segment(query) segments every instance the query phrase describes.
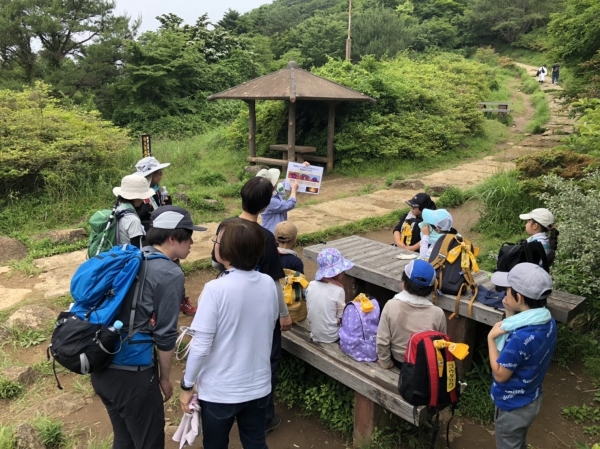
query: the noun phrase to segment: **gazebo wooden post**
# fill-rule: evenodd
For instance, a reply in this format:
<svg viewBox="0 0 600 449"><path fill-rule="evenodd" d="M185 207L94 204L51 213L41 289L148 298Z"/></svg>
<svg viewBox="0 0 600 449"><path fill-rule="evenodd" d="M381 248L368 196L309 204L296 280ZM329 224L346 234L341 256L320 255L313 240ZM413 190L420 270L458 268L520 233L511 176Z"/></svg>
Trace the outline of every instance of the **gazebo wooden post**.
<svg viewBox="0 0 600 449"><path fill-rule="evenodd" d="M288 160L294 162L296 161L295 150L296 126L296 104L295 100L288 103L289 108L288 109L289 113L288 114Z"/></svg>
<svg viewBox="0 0 600 449"><path fill-rule="evenodd" d="M247 100L246 102L249 108L249 157L256 157L256 119L255 100Z"/></svg>
<svg viewBox="0 0 600 449"><path fill-rule="evenodd" d="M333 102L329 102L328 118L327 141L327 170L332 170L334 163L334 141L335 119L335 108L337 103Z"/></svg>

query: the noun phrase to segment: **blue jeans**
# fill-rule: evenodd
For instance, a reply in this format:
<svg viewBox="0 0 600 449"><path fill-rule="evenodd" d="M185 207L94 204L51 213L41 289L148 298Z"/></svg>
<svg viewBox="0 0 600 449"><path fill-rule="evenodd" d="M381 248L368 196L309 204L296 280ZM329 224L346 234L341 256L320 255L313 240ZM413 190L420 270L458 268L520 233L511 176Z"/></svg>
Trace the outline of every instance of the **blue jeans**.
<svg viewBox="0 0 600 449"><path fill-rule="evenodd" d="M244 449L268 449L265 437L266 411L269 395L261 398L246 402L235 404L214 403L200 400L203 435L203 443L204 449L227 449L229 442L229 434L235 420L237 420L241 443Z"/></svg>
<svg viewBox="0 0 600 449"><path fill-rule="evenodd" d="M552 77L552 84L558 84L559 80L559 75L558 73L554 74L553 72Z"/></svg>

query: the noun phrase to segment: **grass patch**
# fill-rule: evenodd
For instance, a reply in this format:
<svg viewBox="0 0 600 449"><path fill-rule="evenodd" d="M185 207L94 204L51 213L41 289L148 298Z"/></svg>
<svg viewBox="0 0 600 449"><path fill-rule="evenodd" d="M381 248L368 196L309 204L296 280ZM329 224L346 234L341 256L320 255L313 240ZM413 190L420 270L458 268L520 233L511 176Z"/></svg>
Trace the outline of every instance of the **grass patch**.
<svg viewBox="0 0 600 449"><path fill-rule="evenodd" d="M442 208L450 208L457 207L463 204L467 199L467 195L463 191L456 187L451 186L445 191L441 195L436 202L437 207Z"/></svg>
<svg viewBox="0 0 600 449"><path fill-rule="evenodd" d="M0 425L0 449L14 449L16 442L14 436L14 432L12 427Z"/></svg>
<svg viewBox="0 0 600 449"><path fill-rule="evenodd" d="M32 425L39 431L41 440L47 449L58 449L64 447L67 442L67 436L63 430L61 422L44 416L38 416L33 420Z"/></svg>
<svg viewBox="0 0 600 449"><path fill-rule="evenodd" d="M458 410L458 414L472 419L484 424L489 424L493 422L494 408L494 404L490 396L491 376L491 369L489 363L489 358L481 352L474 353L474 359L472 363L472 369L466 376L467 387L461 396Z"/></svg>
<svg viewBox="0 0 600 449"><path fill-rule="evenodd" d="M317 243L324 242L333 237L343 237L356 234L362 234L367 232L387 228L385 227L393 226L397 223L400 216L410 210L406 208L404 209L396 210L382 216L376 217L370 217L343 225L332 227L325 230L319 231L313 233L303 234L298 236L297 245L302 247Z"/></svg>
<svg viewBox="0 0 600 449"><path fill-rule="evenodd" d="M534 107L534 112L531 120L528 124L526 128L527 131L533 134L540 134L546 131L545 125L550 119L550 110L544 91L538 90L532 95L531 100Z"/></svg>
<svg viewBox="0 0 600 449"><path fill-rule="evenodd" d="M12 399L19 396L24 391L24 387L19 383L8 379L3 376L0 376L0 399L6 399L4 400Z"/></svg>

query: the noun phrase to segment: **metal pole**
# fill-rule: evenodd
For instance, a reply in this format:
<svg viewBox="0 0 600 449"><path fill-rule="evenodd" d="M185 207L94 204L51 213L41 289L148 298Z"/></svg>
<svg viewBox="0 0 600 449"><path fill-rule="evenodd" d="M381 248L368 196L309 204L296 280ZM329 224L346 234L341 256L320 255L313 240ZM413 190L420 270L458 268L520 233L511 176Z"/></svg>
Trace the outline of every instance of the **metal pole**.
<svg viewBox="0 0 600 449"><path fill-rule="evenodd" d="M348 27L348 34L346 42L346 60L349 61L351 60L351 26L352 4L352 0L349 0Z"/></svg>

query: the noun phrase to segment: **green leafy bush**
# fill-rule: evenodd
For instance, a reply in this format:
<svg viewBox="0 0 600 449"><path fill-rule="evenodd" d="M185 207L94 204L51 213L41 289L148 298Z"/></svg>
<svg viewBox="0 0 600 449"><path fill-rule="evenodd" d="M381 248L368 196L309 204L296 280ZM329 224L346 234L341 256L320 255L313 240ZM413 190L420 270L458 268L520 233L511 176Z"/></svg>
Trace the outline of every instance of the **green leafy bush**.
<svg viewBox="0 0 600 449"><path fill-rule="evenodd" d="M8 379L3 376L0 376L0 399L11 399L16 397L20 395L24 390L23 386L19 383Z"/></svg>
<svg viewBox="0 0 600 449"><path fill-rule="evenodd" d="M466 196L459 188L451 186L447 189L439 198L436 202L436 206L443 208L451 208L456 207L462 204L466 201Z"/></svg>
<svg viewBox="0 0 600 449"><path fill-rule="evenodd" d="M317 417L333 430L341 432L346 435L351 435L353 429L354 391L297 358L284 351L279 367L277 388L276 390L277 398L289 408L299 406L309 414Z"/></svg>
<svg viewBox="0 0 600 449"><path fill-rule="evenodd" d="M571 150L565 149L558 150L555 148L544 150L540 152L518 158L516 162L516 167L519 172L519 179L528 179L535 178L552 173L562 178L571 179L579 179L585 176L592 169L598 166L598 159L592 156L581 154Z"/></svg>
<svg viewBox="0 0 600 449"><path fill-rule="evenodd" d="M596 171L586 176L581 182L562 179L555 175L549 175L544 178L546 185L551 193L541 195L547 206L553 213L560 232L555 262L552 269L553 278L557 289L587 297L587 311L579 320L589 327L597 329L600 316L600 278L598 274L600 270L600 249L597 243L600 239L600 229L597 218L600 214L600 171Z"/></svg>
<svg viewBox="0 0 600 449"><path fill-rule="evenodd" d="M196 191L192 191L187 194L189 198L191 208L196 210L207 211L211 211L216 212L225 210L225 205L221 198L206 194Z"/></svg>
<svg viewBox="0 0 600 449"><path fill-rule="evenodd" d="M67 442L67 437L62 427L62 422L45 416L39 416L34 419L32 425L39 431L41 440L47 449L58 449L64 447Z"/></svg>
<svg viewBox="0 0 600 449"><path fill-rule="evenodd" d="M422 158L454 150L461 145L465 138L481 132L484 119L476 104L485 98L489 91L489 81L495 75L492 68L478 62L465 59L458 55L446 53L431 53L413 58L403 54L389 61L377 62L373 57L365 57L358 65L331 59L322 67L313 69L313 73L375 98L378 103L348 102L340 104L336 111L336 159L343 165L355 165L368 161L404 158ZM304 145L316 146L318 155L326 155L327 104L320 102L300 102L297 108L297 143ZM268 151L268 145L287 141L287 111L284 102L266 102L256 105L258 128L256 139L258 154L276 156ZM235 148L247 147L248 113L243 111L228 131Z"/></svg>
<svg viewBox="0 0 600 449"><path fill-rule="evenodd" d="M43 188L60 190L75 189L80 185L94 181L104 176L111 176L115 169L114 157L128 146L129 140L124 131L99 118L97 112L87 112L78 108L66 109L49 95L50 87L40 82L32 88L27 88L20 92L5 90L0 91L0 154L0 197L6 198L18 192L26 192Z"/></svg>
<svg viewBox="0 0 600 449"><path fill-rule="evenodd" d="M203 186L218 186L226 183L227 181L225 175L219 172L212 170L208 168L203 168L195 176L196 180L196 184Z"/></svg>

